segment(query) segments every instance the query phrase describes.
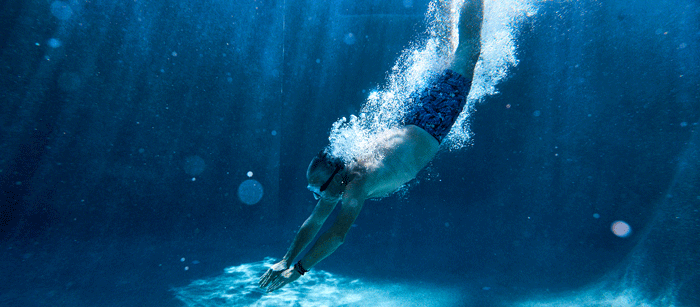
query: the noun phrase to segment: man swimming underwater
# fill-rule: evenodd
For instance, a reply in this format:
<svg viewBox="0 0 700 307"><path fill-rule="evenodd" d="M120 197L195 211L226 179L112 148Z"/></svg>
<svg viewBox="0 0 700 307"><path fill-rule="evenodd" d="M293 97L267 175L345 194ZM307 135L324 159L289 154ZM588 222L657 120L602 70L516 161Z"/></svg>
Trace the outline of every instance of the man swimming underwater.
<svg viewBox="0 0 700 307"><path fill-rule="evenodd" d="M434 158L443 139L448 133L466 103L474 70L480 51L480 35L483 16L483 0L469 0L460 12L459 41L451 67L437 77L430 86L413 96L413 108L403 120L403 126L383 132L375 140L375 150L348 163L324 150L312 159L307 171L308 188L319 201L311 214L302 225L283 259L274 265L260 278L259 285L270 293L296 280L319 262L331 254L340 246L359 213L366 199L385 196L395 191L412 179ZM293 262L314 238L339 201L343 201L337 219L327 231L321 235L306 255L290 267Z"/></svg>

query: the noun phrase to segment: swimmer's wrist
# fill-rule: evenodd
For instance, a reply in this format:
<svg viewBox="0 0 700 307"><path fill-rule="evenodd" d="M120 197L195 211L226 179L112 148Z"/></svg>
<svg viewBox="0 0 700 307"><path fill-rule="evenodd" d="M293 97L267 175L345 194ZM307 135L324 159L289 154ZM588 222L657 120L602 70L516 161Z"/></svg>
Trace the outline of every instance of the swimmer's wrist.
<svg viewBox="0 0 700 307"><path fill-rule="evenodd" d="M303 275L308 272L308 270L304 268L302 264L300 259L294 266L294 270L298 272L301 275Z"/></svg>
<svg viewBox="0 0 700 307"><path fill-rule="evenodd" d="M281 258L283 259L279 262L283 264L285 268L289 268L290 267L289 263L289 259L285 257L286 258Z"/></svg>

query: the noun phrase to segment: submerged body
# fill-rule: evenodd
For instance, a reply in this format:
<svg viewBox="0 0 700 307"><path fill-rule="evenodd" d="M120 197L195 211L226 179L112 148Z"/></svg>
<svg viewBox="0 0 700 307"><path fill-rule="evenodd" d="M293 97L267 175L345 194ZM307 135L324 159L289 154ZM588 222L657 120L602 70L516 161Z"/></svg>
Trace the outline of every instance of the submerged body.
<svg viewBox="0 0 700 307"><path fill-rule="evenodd" d="M373 144L367 152L346 163L324 150L312 160L307 171L308 188L319 201L311 214L302 225L283 259L274 265L260 278L259 286L271 292L297 279L320 261L332 253L340 246L363 206L365 200L385 196L395 191L412 179L432 160L438 151L442 140L450 129L465 103L474 69L480 50L480 32L482 20L482 0L472 0L464 6L460 15L459 42L451 67L440 75L432 86L420 92L413 104L414 108L403 122L403 126L387 129L374 137ZM331 227L318 238L307 254L291 267L293 262L314 238L338 202L343 202L338 217Z"/></svg>
<svg viewBox="0 0 700 307"><path fill-rule="evenodd" d="M424 130L414 125L409 125L388 130L377 137L377 143L376 152L370 156L360 159L354 169L358 172L358 176L347 187L345 194L367 199L386 196L395 191L412 179L430 162L438 151L440 145L434 137Z"/></svg>

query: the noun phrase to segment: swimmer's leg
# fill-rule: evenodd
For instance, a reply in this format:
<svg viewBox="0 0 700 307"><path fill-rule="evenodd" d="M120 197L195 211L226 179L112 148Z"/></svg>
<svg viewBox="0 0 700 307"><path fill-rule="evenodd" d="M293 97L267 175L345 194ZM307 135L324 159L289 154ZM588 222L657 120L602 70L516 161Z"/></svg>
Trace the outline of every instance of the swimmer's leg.
<svg viewBox="0 0 700 307"><path fill-rule="evenodd" d="M481 37L480 37L483 18L483 0L467 0L460 13L459 22L459 43L455 53L455 58L450 68L454 71L472 80L474 68L479 57L481 44L480 43Z"/></svg>

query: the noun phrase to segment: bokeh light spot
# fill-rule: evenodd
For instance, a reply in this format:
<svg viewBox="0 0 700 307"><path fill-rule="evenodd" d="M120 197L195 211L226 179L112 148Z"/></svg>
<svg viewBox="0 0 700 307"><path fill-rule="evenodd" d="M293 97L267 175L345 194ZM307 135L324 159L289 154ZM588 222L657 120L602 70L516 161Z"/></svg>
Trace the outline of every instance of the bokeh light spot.
<svg viewBox="0 0 700 307"><path fill-rule="evenodd" d="M59 40L55 38L52 38L48 40L47 43L51 48L58 48L62 46L62 42Z"/></svg>
<svg viewBox="0 0 700 307"><path fill-rule="evenodd" d="M617 236L622 238L627 237L631 234L631 229L630 225L623 221L616 221L612 223L611 228L612 232Z"/></svg>
<svg viewBox="0 0 700 307"><path fill-rule="evenodd" d="M252 205L256 204L260 201L263 196L264 192L261 183L253 179L249 179L244 181L239 185L238 192L238 196L240 200L244 203L248 205Z"/></svg>
<svg viewBox="0 0 700 307"><path fill-rule="evenodd" d="M195 154L194 156L190 156L186 158L185 159L183 168L184 168L185 173L191 176L196 176L200 174L205 170L206 166L205 160Z"/></svg>
<svg viewBox="0 0 700 307"><path fill-rule="evenodd" d="M60 20L68 20L72 16L73 12L71 8L68 3L61 1L54 1L51 5L50 9L52 14L57 18Z"/></svg>
<svg viewBox="0 0 700 307"><path fill-rule="evenodd" d="M347 33L344 37L343 42L348 45L352 45L356 43L356 38L354 34L352 33Z"/></svg>

